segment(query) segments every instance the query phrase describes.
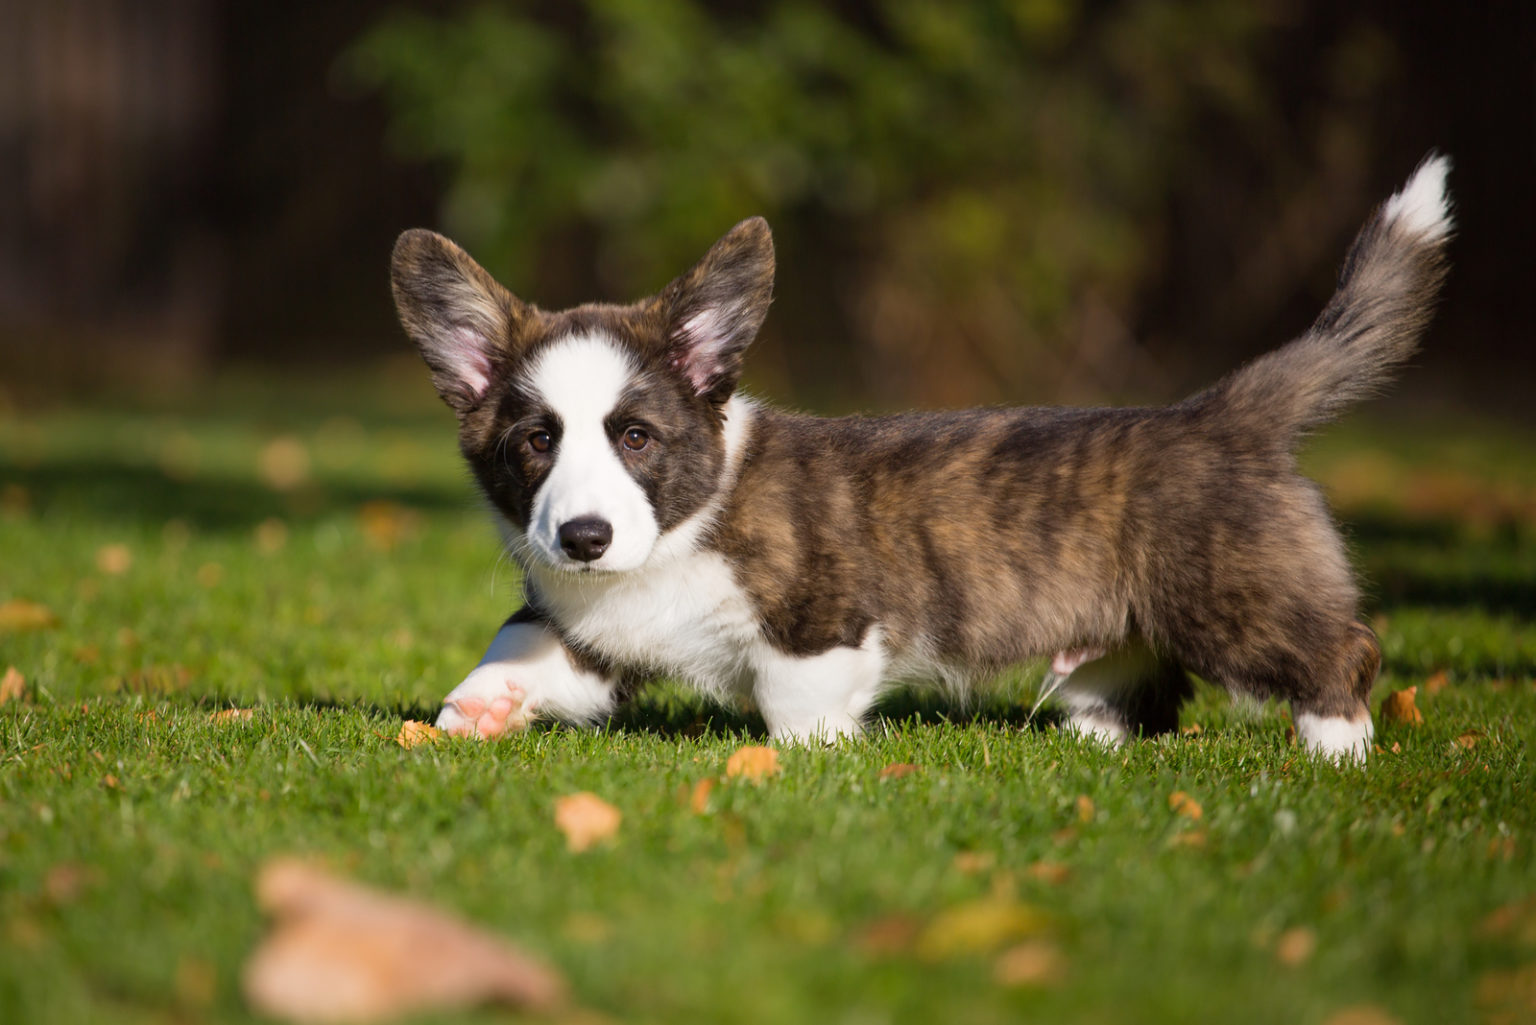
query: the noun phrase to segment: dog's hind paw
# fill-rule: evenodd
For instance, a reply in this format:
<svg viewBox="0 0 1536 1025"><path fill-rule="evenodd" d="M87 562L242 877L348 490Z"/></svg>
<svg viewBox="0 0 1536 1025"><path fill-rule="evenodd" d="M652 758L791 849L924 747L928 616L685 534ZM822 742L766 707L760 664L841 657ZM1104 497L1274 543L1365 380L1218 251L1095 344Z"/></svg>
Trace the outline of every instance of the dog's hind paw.
<svg viewBox="0 0 1536 1025"><path fill-rule="evenodd" d="M498 666L490 665L474 672L447 696L436 722L437 727L450 735L489 738L525 728L535 718L535 710L524 689L506 675L505 670Z"/></svg>

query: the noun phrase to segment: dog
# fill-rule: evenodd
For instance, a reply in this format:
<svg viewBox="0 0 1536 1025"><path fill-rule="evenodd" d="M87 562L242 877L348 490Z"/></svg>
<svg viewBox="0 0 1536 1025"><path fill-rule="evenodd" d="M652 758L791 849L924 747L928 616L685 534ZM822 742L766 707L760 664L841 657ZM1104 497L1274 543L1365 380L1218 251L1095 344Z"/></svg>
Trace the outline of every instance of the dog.
<svg viewBox="0 0 1536 1025"><path fill-rule="evenodd" d="M1073 728L1113 741L1174 731L1194 674L1237 695L1288 700L1302 745L1337 760L1364 759L1374 736L1367 698L1381 661L1378 640L1358 618L1359 594L1339 531L1317 486L1298 472L1294 451L1304 434L1383 385L1418 346L1446 271L1445 250L1453 225L1446 183L1449 159L1432 153L1368 221L1350 247L1335 293L1309 331L1180 403L1156 408L1011 408L824 419L776 409L737 392L744 354L770 308L776 261L765 220L743 220L661 293L630 305L590 304L552 313L513 296L450 240L421 228L402 233L392 253L392 288L400 319L458 420L459 446L521 569L525 603L499 630L480 664L447 695L436 725L452 734L493 737L543 716L578 724L600 722L647 678L670 676L715 699L755 704L774 739L815 743L857 734L879 695L898 682L928 680L966 689L1025 659L1048 658Z"/></svg>

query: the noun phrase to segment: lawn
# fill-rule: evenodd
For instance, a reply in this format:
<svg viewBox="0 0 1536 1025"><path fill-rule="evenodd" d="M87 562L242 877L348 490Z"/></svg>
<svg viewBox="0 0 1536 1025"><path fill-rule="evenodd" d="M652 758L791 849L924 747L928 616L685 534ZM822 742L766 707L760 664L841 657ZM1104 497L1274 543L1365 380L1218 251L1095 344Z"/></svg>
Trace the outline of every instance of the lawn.
<svg viewBox="0 0 1536 1025"><path fill-rule="evenodd" d="M257 866L273 855L298 852L354 879L428 900L544 954L566 974L589 1022L977 1022L1510 1023L1536 1020L1536 768L1536 435L1443 419L1429 425L1356 421L1324 434L1307 453L1348 523L1386 659L1376 698L1415 684L1422 725L1384 724L1368 768L1319 764L1291 745L1282 709L1243 710L1203 687L1178 736L1110 751L1057 730L1055 713L1027 716L1041 671L1027 668L974 708L916 694L891 698L866 738L831 750L782 749L782 772L760 784L726 781L693 801L739 746L764 743L760 720L655 686L601 732L540 728L496 743L436 742L406 750L394 741L403 719L428 719L513 606L517 583L457 461L451 421L420 374L409 384L341 380L290 387L222 384L194 403L0 412L0 664L25 678L22 694L0 706L0 1022L22 1023L246 1021L240 967L265 930L250 889ZM592 790L624 814L614 841L573 854L553 822L557 798Z"/></svg>

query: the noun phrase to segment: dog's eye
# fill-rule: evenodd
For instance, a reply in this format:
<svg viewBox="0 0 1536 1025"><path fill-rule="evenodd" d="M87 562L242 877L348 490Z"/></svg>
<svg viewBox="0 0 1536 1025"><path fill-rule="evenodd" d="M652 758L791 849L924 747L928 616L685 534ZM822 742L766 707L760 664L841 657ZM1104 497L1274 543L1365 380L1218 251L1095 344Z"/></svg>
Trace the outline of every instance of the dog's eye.
<svg viewBox="0 0 1536 1025"><path fill-rule="evenodd" d="M632 451L639 451L645 448L650 440L650 436L644 429L632 426L625 431L623 438L624 447Z"/></svg>
<svg viewBox="0 0 1536 1025"><path fill-rule="evenodd" d="M527 444L534 452L541 453L546 453L550 450L552 442L550 434L546 431L539 430L530 434L527 440Z"/></svg>

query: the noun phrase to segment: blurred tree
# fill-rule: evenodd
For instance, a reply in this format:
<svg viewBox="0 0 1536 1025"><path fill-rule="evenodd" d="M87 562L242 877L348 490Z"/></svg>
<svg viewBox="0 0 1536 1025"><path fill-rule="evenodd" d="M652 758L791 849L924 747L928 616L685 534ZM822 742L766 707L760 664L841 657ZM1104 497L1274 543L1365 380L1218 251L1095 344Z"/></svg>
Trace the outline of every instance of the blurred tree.
<svg viewBox="0 0 1536 1025"><path fill-rule="evenodd" d="M1271 3L1003 0L951 5L909 0L712 5L693 0L579 0L550 11L535 5L487 5L442 18L403 12L381 21L346 57L347 71L387 95L396 143L407 154L446 161L452 177L442 216L446 227L518 291L551 304L583 298L572 262L590 262L607 297L623 299L655 288L740 217L766 213L781 237L781 304L770 326L787 364L814 368L830 386L792 382L808 398L874 391L888 400L944 403L1020 397L1073 397L1145 387L1158 370L1122 324L1157 248L1157 221L1195 125L1263 135L1276 115L1259 75L1256 53L1276 17Z"/></svg>

